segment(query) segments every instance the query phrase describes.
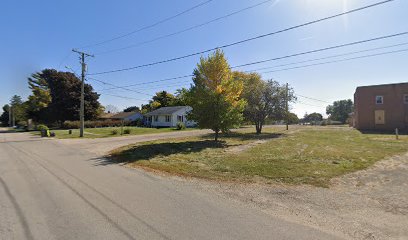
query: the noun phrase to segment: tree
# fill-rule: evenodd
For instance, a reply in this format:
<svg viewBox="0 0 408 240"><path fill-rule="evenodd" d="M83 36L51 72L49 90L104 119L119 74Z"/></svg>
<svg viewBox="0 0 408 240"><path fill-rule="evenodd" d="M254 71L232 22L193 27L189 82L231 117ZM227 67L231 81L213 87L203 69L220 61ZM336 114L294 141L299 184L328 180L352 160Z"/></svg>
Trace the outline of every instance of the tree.
<svg viewBox="0 0 408 240"><path fill-rule="evenodd" d="M13 120L18 124L27 119L26 112L26 105L23 101L21 97L22 96L15 95L11 98L10 103L10 109L12 116Z"/></svg>
<svg viewBox="0 0 408 240"><path fill-rule="evenodd" d="M176 98L174 95L166 91L160 91L155 94L149 102L148 104L142 105L142 113L146 113L157 109L162 107L175 106Z"/></svg>
<svg viewBox="0 0 408 240"><path fill-rule="evenodd" d="M175 98L172 102L171 104L174 106L184 106L188 105L188 89L184 88L180 88L182 89L177 89L175 94Z"/></svg>
<svg viewBox="0 0 408 240"><path fill-rule="evenodd" d="M349 100L342 100L336 101L331 105L327 106L326 111L326 112L331 120L338 121L342 122L343 124L346 123L347 119L349 118L349 114L353 112L353 103L351 99L347 99Z"/></svg>
<svg viewBox="0 0 408 240"><path fill-rule="evenodd" d="M314 123L319 122L323 120L323 118L322 114L314 112L315 113L308 114L306 113L302 121L308 123Z"/></svg>
<svg viewBox="0 0 408 240"><path fill-rule="evenodd" d="M156 102L160 103L160 107L164 107L171 106L173 103L175 99L175 96L173 94L169 93L166 91L160 91L162 92L157 92L155 96L153 96L153 102Z"/></svg>
<svg viewBox="0 0 408 240"><path fill-rule="evenodd" d="M199 128L204 129L212 129L215 133L215 141L218 141L219 132L228 132L230 129L239 125L243 119L243 112L245 105L245 100L239 98L243 89L243 82L239 80L234 80L230 67L222 51L218 50L206 58L202 57L193 74L193 84L190 89L188 95L188 105L193 108L188 117L189 119L197 122Z"/></svg>
<svg viewBox="0 0 408 240"><path fill-rule="evenodd" d="M288 123L291 124L297 124L301 121L300 120L296 114L294 113L289 113L288 116Z"/></svg>
<svg viewBox="0 0 408 240"><path fill-rule="evenodd" d="M81 82L73 73L67 72L59 72L53 69L46 69L44 70L33 74L28 80L32 94L29 98L28 107L29 105L29 115L36 120L45 123L61 123L67 120L79 120L79 115L81 88ZM100 111L99 95L94 91L91 85L85 83L84 90L85 120L92 120L97 118Z"/></svg>
<svg viewBox="0 0 408 240"><path fill-rule="evenodd" d="M118 113L119 111L119 110L116 106L112 105L108 105L104 107L104 112L109 113Z"/></svg>
<svg viewBox="0 0 408 240"><path fill-rule="evenodd" d="M126 107L128 108L124 109L124 112L140 112L140 108L136 106L132 106L130 107Z"/></svg>
<svg viewBox="0 0 408 240"><path fill-rule="evenodd" d="M0 121L3 126L8 126L9 122L9 116L10 106L7 104L2 107L3 111L3 112L0 116Z"/></svg>
<svg viewBox="0 0 408 240"><path fill-rule="evenodd" d="M275 81L271 80L266 82L262 80L260 75L256 73L252 73L234 72L234 80L242 80L244 83L244 90L242 96L242 98L246 100L247 104L244 113L244 117L249 121L255 125L257 134L261 134L263 126L266 120L266 119L277 120L283 120L286 116L286 101L290 102L295 100L293 89L289 89L288 94L288 98L286 99L286 86L282 85Z"/></svg>

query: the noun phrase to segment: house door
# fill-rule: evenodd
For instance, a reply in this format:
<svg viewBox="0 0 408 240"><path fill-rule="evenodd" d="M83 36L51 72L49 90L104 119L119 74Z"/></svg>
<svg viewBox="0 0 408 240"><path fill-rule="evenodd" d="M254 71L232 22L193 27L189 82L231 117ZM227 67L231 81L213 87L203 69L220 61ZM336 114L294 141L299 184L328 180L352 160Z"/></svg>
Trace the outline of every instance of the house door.
<svg viewBox="0 0 408 240"><path fill-rule="evenodd" d="M375 110L375 124L377 125L381 124L385 124L385 111L383 110Z"/></svg>

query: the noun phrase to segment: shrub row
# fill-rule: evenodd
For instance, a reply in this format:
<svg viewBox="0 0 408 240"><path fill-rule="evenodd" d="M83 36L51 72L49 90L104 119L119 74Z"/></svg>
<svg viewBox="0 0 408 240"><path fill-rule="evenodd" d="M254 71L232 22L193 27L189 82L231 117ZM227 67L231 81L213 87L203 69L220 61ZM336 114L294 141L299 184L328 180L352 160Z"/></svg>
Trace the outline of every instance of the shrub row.
<svg viewBox="0 0 408 240"><path fill-rule="evenodd" d="M118 120L104 120L102 121L85 121L85 128L93 128L112 127L118 127L122 125L122 121ZM78 129L80 126L80 121L65 121L62 126L63 129ZM139 121L125 121L123 126L141 126L143 122Z"/></svg>

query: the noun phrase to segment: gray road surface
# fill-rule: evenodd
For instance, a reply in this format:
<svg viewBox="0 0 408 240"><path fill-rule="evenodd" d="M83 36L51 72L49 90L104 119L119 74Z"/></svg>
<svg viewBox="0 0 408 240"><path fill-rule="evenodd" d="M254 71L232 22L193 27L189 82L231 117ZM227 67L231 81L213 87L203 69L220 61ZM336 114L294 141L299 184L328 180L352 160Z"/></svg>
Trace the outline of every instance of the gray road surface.
<svg viewBox="0 0 408 240"><path fill-rule="evenodd" d="M0 239L127 239L307 239L335 239L335 237L308 227L288 222L265 214L260 211L244 207L236 203L199 190L188 184L156 176L107 162L94 153L82 148L77 144L66 144L58 140L44 140L22 133L0 133Z"/></svg>

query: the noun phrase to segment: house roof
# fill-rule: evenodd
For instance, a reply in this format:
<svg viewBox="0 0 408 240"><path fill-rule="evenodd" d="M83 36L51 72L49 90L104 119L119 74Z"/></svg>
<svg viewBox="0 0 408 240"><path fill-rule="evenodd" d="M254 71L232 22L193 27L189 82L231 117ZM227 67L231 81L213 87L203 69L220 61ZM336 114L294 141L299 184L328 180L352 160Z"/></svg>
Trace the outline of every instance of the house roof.
<svg viewBox="0 0 408 240"><path fill-rule="evenodd" d="M118 113L110 117L112 119L124 119L134 115L140 112L120 112L122 113Z"/></svg>
<svg viewBox="0 0 408 240"><path fill-rule="evenodd" d="M101 115L100 118L103 119L108 119L112 117L112 116L116 114L113 113L105 113Z"/></svg>
<svg viewBox="0 0 408 240"><path fill-rule="evenodd" d="M146 116L159 115L170 115L180 110L187 108L187 106L175 106L171 107L163 107L153 111L146 114Z"/></svg>

